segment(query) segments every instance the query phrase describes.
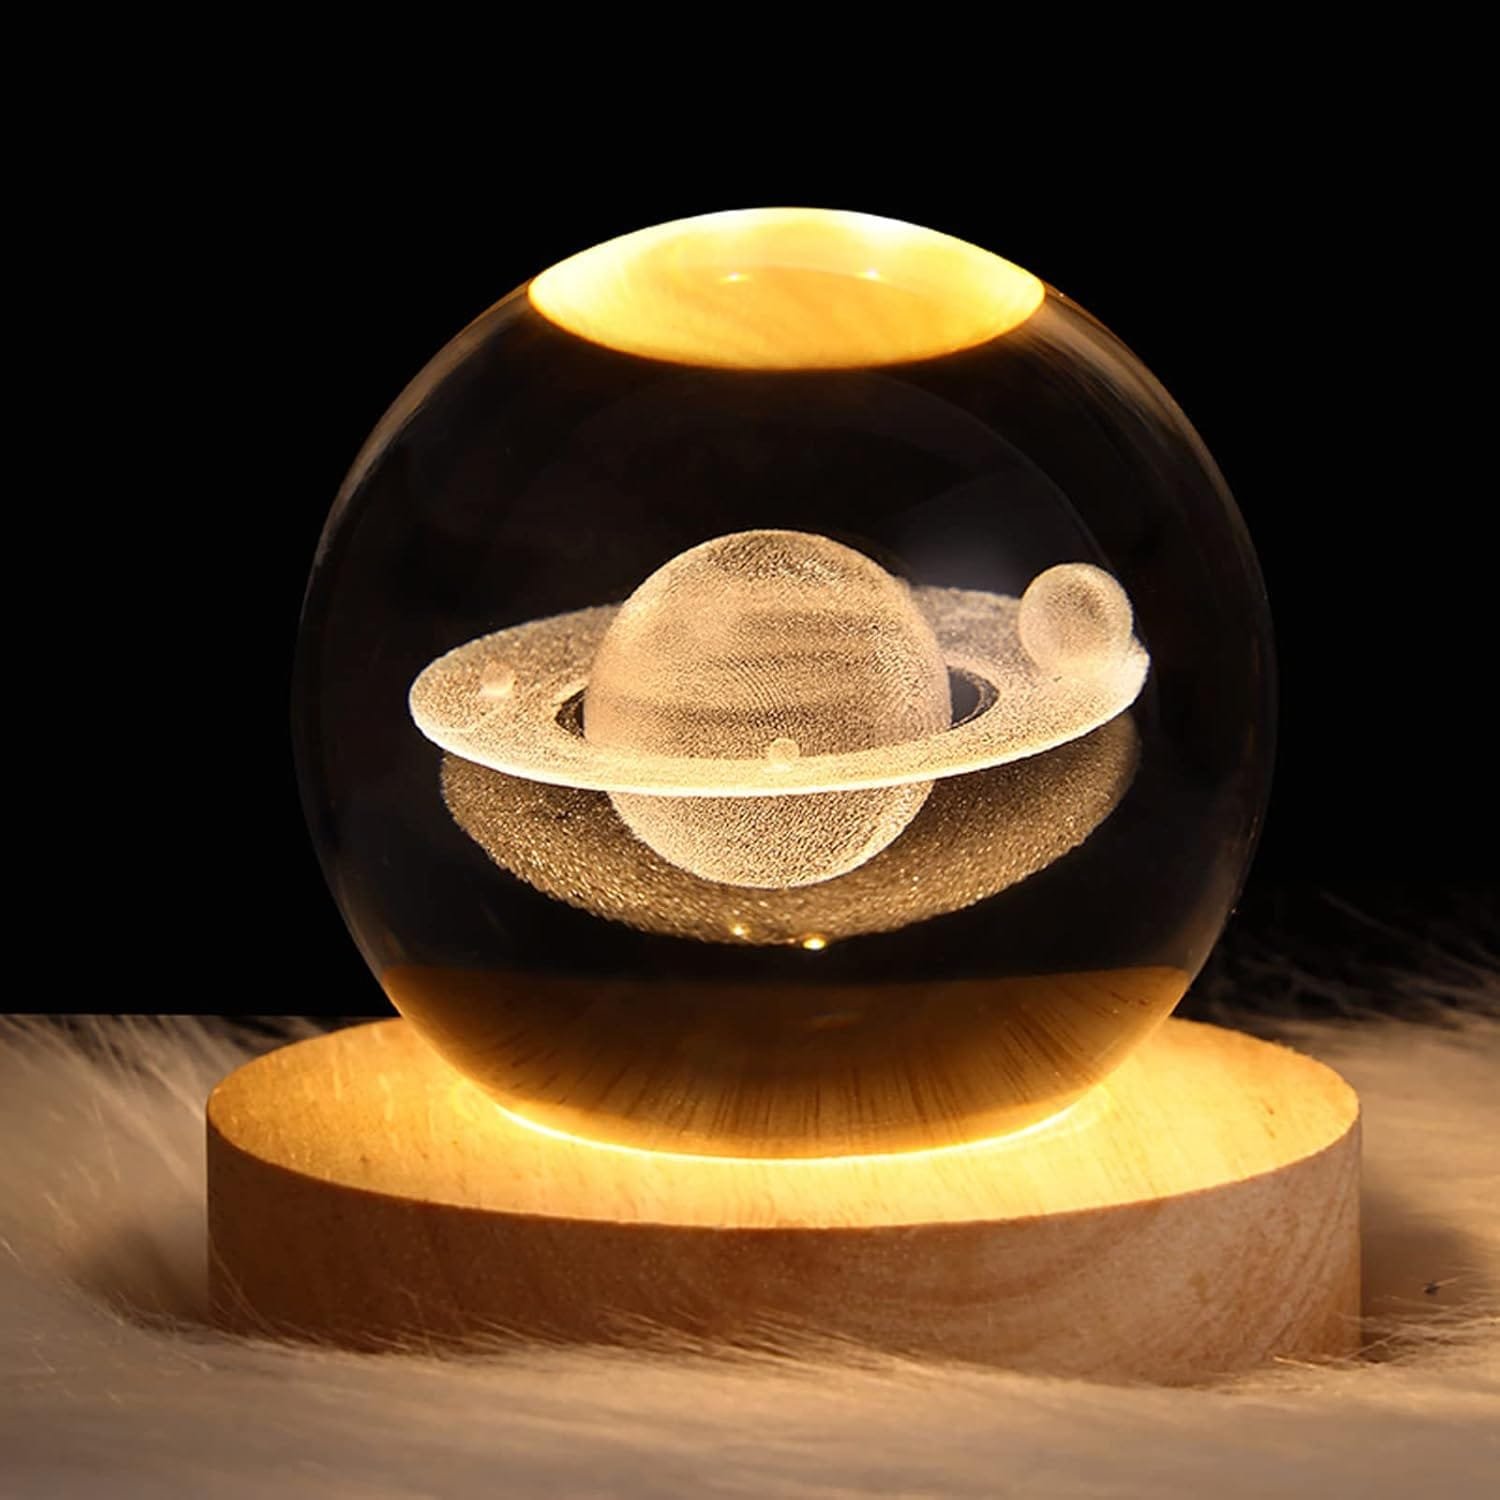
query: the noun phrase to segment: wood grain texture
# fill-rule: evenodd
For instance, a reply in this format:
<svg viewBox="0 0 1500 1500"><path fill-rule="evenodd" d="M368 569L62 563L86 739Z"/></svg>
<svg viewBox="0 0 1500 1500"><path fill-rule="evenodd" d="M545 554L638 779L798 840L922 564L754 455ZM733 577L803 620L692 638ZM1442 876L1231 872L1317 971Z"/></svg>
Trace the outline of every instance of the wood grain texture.
<svg viewBox="0 0 1500 1500"><path fill-rule="evenodd" d="M528 301L543 317L574 335L622 352L692 365L747 369L863 368L940 356L996 338L1024 323L1042 303L1047 289L1035 276L992 253L936 231L881 217L828 209L766 208L715 213L653 226L584 250L541 273L527 286Z"/></svg>
<svg viewBox="0 0 1500 1500"><path fill-rule="evenodd" d="M219 1318L237 1330L287 1333L370 1349L408 1338L441 1342L500 1332L584 1340L631 1339L647 1324L730 1341L757 1340L777 1326L840 1335L898 1351L1102 1378L1194 1383L1277 1357L1314 1358L1351 1352L1358 1335L1358 1103L1331 1070L1287 1050L1212 1027L1170 1020L1101 1088L1061 1119L997 1142L898 1156L777 1161L663 1155L573 1141L520 1124L450 1069L403 1022L389 1020L286 1047L236 1070L211 1096L208 1114L209 1223L213 1292Z"/></svg>

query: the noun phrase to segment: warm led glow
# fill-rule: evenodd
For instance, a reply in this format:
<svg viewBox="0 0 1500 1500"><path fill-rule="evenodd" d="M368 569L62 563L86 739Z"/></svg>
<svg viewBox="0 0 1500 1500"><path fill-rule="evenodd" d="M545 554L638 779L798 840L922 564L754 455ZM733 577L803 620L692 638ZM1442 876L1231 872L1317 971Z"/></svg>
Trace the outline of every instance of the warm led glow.
<svg viewBox="0 0 1500 1500"><path fill-rule="evenodd" d="M761 369L851 368L927 359L984 343L1025 323L1045 299L1045 287L1035 276L987 251L936 231L890 219L833 210L778 208L723 212L654 226L585 250L542 273L528 285L529 301L545 318L582 338L622 352L684 364Z"/></svg>
<svg viewBox="0 0 1500 1500"><path fill-rule="evenodd" d="M209 1105L213 1122L242 1152L281 1165L281 1172L417 1200L563 1221L768 1230L1022 1220L1213 1190L1244 1176L1233 1164L1251 1162L1256 1173L1309 1158L1348 1131L1355 1104L1346 1085L1317 1064L1244 1037L1187 1023L1172 1022L1068 1112L1003 1137L904 1152L786 1157L717 1156L604 1144L523 1122L459 1076L401 1020L346 1029L263 1055L225 1080Z"/></svg>
<svg viewBox="0 0 1500 1500"><path fill-rule="evenodd" d="M524 1114L484 1097L468 1080L460 1078L454 1083L454 1098L464 1112L490 1107L508 1121L544 1137L581 1148L622 1154L636 1159L702 1163L732 1173L737 1169L866 1168L884 1163L919 1164L922 1160L976 1154L997 1154L1044 1137L1049 1140L1090 1130L1107 1115L1111 1102L1108 1084L1101 1084L1051 1116L1002 1135L904 1151L790 1157L717 1155L639 1147L577 1135L527 1118Z"/></svg>
<svg viewBox="0 0 1500 1500"><path fill-rule="evenodd" d="M779 977L749 976L714 983L653 975L560 975L406 965L386 970L381 981L393 1002L458 1071L507 1109L562 1135L656 1152L751 1158L897 1156L999 1137L1053 1118L1100 1083L1182 995L1189 976L1173 967L936 980L919 977L872 984L841 976L830 951L789 954ZM798 939L824 935L806 928Z"/></svg>

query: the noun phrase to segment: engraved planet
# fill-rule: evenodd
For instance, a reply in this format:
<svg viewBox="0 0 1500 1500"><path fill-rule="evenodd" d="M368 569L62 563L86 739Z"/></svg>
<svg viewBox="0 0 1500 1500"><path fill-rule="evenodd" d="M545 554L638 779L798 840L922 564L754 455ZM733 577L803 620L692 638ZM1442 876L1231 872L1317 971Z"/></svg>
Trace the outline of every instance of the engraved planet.
<svg viewBox="0 0 1500 1500"><path fill-rule="evenodd" d="M1039 755L1085 736L1130 708L1150 669L1125 591L1108 572L1083 562L1063 563L1038 574L1020 598L966 589L911 587L865 554L823 535L757 529L711 539L668 560L624 601L504 629L457 647L428 666L410 690L412 718L427 737L460 759L525 780L604 792L629 832L670 864L708 882L754 889L793 889L835 879L865 864L900 837L922 808L935 781Z"/></svg>

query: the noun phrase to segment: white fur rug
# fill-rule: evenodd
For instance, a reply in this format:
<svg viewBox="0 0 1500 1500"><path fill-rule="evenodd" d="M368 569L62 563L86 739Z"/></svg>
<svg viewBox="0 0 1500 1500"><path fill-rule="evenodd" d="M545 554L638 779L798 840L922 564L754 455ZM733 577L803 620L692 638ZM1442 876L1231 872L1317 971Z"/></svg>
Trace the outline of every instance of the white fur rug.
<svg viewBox="0 0 1500 1500"><path fill-rule="evenodd" d="M1487 979L1480 1014L1429 1024L1366 1021L1299 1026L1293 1040L1338 1066L1362 1092L1366 1114L1368 1356L1341 1367L1278 1367L1214 1390L1115 1388L983 1370L897 1363L848 1351L799 1351L796 1357L505 1349L484 1357L360 1356L231 1340L203 1328L202 1102L211 1083L260 1045L195 1020L0 1023L0 1494L6 1497L475 1496L848 1496L1120 1497L1421 1496L1439 1500L1500 1496L1500 1014Z"/></svg>

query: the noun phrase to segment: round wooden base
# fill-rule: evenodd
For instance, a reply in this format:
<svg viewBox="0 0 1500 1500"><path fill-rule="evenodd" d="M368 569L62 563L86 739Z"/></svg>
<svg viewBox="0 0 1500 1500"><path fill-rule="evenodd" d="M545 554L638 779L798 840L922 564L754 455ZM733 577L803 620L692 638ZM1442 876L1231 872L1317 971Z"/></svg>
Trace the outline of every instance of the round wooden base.
<svg viewBox="0 0 1500 1500"><path fill-rule="evenodd" d="M1056 1120L995 1142L904 1155L786 1160L677 1156L581 1142L519 1122L456 1074L400 1020L361 1026L283 1048L241 1067L215 1090L208 1107L208 1198L213 1297L219 1319L240 1331L297 1335L368 1349L515 1334L589 1341L633 1339L663 1328L701 1338L761 1344L787 1334L831 1335L913 1355L995 1363L1048 1373L1182 1384L1209 1379L1279 1356L1304 1359L1351 1353L1358 1336L1358 1100L1328 1068L1283 1048L1214 1027L1170 1020L1095 1094Z"/></svg>

